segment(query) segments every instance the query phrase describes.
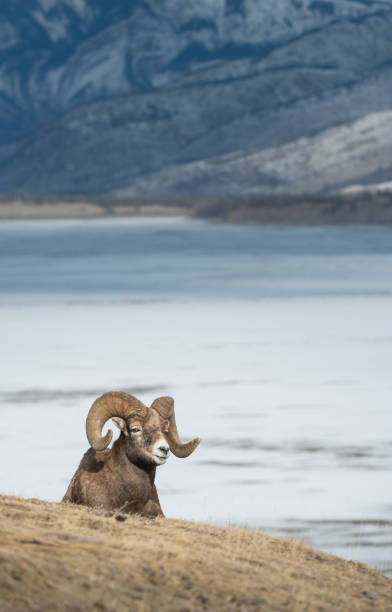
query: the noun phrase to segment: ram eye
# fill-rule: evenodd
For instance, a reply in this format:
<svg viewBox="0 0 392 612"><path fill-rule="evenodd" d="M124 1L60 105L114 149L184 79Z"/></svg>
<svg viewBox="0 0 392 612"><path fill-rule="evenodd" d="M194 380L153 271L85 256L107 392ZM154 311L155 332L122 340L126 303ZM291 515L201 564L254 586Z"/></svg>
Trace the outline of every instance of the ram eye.
<svg viewBox="0 0 392 612"><path fill-rule="evenodd" d="M135 426L131 427L131 433L136 434L140 433L142 430L142 428L138 426Z"/></svg>

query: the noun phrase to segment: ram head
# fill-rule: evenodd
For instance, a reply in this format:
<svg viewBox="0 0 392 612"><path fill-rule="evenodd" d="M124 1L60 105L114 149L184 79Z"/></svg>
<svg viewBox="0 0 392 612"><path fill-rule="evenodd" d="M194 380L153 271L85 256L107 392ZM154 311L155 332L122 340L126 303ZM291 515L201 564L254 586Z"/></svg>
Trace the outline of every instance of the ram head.
<svg viewBox="0 0 392 612"><path fill-rule="evenodd" d="M184 458L190 455L199 444L200 439L196 438L186 443L181 442L177 429L174 408L174 400L170 397L161 397L154 400L150 407L145 406L142 402L133 396L122 392L109 392L98 398L91 407L86 420L86 434L92 448L96 451L104 451L110 443L113 435L111 429L102 437L102 429L107 420L112 419L127 439L127 451L128 459L134 463L151 463L157 465L165 463L170 451L177 457Z"/></svg>

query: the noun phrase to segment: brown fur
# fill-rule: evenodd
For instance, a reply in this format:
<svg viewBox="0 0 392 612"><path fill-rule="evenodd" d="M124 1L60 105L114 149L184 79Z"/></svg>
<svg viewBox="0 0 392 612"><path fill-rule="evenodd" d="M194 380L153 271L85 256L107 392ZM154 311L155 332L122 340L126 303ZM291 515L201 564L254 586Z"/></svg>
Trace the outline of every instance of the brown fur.
<svg viewBox="0 0 392 612"><path fill-rule="evenodd" d="M139 514L150 517L163 516L156 488L154 484L156 468L151 452L154 445L159 439L165 438L165 430L167 422L154 411L150 411L150 415L144 424L133 419L123 423L123 431L114 443L112 448L104 451L96 451L91 448L85 453L78 468L69 485L63 501L93 507L98 507L112 511L119 511L131 514ZM136 426L142 427L142 435L134 436L131 429Z"/></svg>

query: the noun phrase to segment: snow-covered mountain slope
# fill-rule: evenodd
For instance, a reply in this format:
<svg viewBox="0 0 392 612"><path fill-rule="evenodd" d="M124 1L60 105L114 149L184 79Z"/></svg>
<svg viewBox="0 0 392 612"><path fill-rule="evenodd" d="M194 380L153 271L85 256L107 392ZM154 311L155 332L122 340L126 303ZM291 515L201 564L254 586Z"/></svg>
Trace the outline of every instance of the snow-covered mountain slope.
<svg viewBox="0 0 392 612"><path fill-rule="evenodd" d="M55 192L95 192L134 189L135 180L145 190L161 190L158 177L174 171L179 175L196 162L210 168L209 190L221 190L221 185L214 183L214 160L232 154L244 156L244 160L303 137L309 144L316 135L337 125L349 123L371 113L392 109L392 0L377 1L321 0L199 0L196 4L175 0L28 0L3 0L0 9L0 191ZM188 187L198 191L206 188L203 178L190 182ZM181 180L167 182L167 189L178 190Z"/></svg>
<svg viewBox="0 0 392 612"><path fill-rule="evenodd" d="M311 138L300 138L278 147L269 147L259 152L250 153L239 151L227 155L183 165L179 174L177 167L168 168L145 178L136 179L130 188L119 191L119 195L131 195L163 191L172 192L192 193L197 185L199 193L210 193L213 187L215 193L249 194L254 193L308 193L335 190L341 186L354 183L359 179L363 181L371 180L374 175L383 173L392 177L392 110L379 113L372 113L352 123L328 129ZM351 192L352 188L343 191Z"/></svg>

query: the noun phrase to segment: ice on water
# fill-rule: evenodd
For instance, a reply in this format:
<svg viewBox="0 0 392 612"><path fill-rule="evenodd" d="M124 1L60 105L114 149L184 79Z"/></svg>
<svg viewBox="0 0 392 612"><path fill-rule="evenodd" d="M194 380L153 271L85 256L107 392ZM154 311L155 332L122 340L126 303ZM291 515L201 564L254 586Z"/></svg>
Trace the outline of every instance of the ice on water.
<svg viewBox="0 0 392 612"><path fill-rule="evenodd" d="M290 536L300 536L316 546L350 558L358 558L389 571L392 561L390 540L392 444L391 436L392 276L392 229L377 227L345 228L234 227L175 219L3 223L0 229L1 399L2 417L0 476L2 492L60 500L87 444L83 423L91 402L104 391L118 389L133 392L147 403L163 393L175 396L178 426L184 439L200 435L203 443L187 461L173 458L158 471L157 482L166 516L247 525Z"/></svg>

